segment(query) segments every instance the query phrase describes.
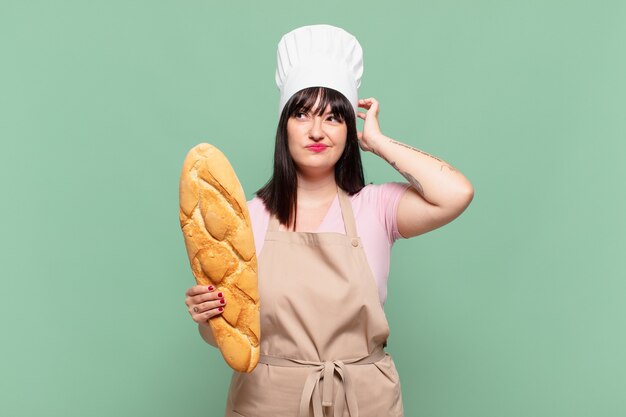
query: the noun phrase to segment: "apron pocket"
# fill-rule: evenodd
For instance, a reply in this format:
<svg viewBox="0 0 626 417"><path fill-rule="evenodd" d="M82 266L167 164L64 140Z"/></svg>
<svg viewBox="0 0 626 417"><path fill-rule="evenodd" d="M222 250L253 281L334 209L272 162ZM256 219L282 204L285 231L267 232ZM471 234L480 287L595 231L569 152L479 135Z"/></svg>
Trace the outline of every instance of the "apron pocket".
<svg viewBox="0 0 626 417"><path fill-rule="evenodd" d="M383 358L374 364L381 372L384 375L394 384L399 384L399 376L396 370L395 366L391 357L387 352Z"/></svg>
<svg viewBox="0 0 626 417"><path fill-rule="evenodd" d="M365 416L403 417L403 408L399 377L392 359L387 352L384 357L379 361L369 365L358 365L350 368L351 373L354 377L357 398L359 405L359 414Z"/></svg>

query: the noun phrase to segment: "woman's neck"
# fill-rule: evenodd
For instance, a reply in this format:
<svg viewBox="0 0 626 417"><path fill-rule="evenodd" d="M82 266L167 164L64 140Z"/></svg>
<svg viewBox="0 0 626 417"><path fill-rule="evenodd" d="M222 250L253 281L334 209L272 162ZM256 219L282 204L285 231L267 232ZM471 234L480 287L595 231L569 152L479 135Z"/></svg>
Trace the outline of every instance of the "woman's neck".
<svg viewBox="0 0 626 417"><path fill-rule="evenodd" d="M332 176L328 176L321 178L312 178L300 175L298 175L298 186L297 191L298 207L313 207L323 205L334 198L337 192L337 184L335 183L334 172Z"/></svg>

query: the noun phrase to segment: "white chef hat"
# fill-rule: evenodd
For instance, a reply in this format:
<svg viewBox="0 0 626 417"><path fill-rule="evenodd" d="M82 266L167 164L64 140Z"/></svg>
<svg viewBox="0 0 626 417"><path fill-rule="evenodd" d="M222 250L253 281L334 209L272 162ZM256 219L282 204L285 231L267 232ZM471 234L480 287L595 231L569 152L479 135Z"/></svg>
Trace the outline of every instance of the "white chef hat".
<svg viewBox="0 0 626 417"><path fill-rule="evenodd" d="M349 100L353 107L356 117L358 106L358 90L363 72L363 54L361 46L355 37L341 28L325 24L320 24L300 27L293 30L282 37L278 45L277 54L277 65L275 75L275 80L280 92L279 115L292 95L304 88L318 86L331 88L340 92Z"/></svg>

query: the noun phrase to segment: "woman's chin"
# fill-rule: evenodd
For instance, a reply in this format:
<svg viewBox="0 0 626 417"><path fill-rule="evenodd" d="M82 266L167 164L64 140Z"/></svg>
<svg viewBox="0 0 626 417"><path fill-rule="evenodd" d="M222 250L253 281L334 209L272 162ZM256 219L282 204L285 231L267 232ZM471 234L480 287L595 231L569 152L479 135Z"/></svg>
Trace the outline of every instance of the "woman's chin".
<svg viewBox="0 0 626 417"><path fill-rule="evenodd" d="M334 176L334 164L332 165L325 163L326 164L319 163L321 164L312 164L301 164L297 165L297 169L300 174L307 176L312 176L319 177L328 175L333 174Z"/></svg>

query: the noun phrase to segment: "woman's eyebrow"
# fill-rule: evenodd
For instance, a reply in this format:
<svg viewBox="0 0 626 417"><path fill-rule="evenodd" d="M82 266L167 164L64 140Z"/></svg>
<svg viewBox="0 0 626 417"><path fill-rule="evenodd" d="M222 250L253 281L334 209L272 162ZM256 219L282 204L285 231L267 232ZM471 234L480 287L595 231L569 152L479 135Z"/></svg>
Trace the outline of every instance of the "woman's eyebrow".
<svg viewBox="0 0 626 417"><path fill-rule="evenodd" d="M313 111L312 107L301 106L298 112L306 112L304 113L311 112L317 114L319 114L318 110ZM328 116L333 115L337 117L339 117L338 113L335 112L331 109L322 113L321 116Z"/></svg>

